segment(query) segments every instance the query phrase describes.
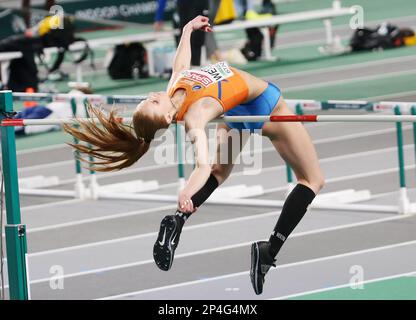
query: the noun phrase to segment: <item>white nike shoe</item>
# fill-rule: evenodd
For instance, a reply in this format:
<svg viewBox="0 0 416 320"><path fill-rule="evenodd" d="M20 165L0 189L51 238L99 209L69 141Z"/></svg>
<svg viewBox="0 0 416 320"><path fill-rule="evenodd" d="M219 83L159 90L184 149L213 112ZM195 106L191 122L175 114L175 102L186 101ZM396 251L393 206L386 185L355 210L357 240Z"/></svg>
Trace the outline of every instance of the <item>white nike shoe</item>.
<svg viewBox="0 0 416 320"><path fill-rule="evenodd" d="M175 215L166 215L161 222L159 233L153 248L153 257L156 264L161 270L166 271L170 269L173 262L174 257L174 253L179 241L181 230L182 223L178 220L182 218Z"/></svg>

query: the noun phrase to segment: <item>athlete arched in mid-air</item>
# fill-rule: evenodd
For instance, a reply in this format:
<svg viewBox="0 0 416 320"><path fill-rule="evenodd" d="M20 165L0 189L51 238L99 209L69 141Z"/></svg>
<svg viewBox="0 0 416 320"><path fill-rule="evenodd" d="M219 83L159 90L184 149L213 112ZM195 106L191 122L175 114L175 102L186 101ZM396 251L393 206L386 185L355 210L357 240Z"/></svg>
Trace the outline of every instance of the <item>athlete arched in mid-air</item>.
<svg viewBox="0 0 416 320"><path fill-rule="evenodd" d="M187 24L184 28L174 61L172 75L166 92L151 93L146 100L139 104L133 115L133 128L127 127L118 121L114 111L107 116L97 109L92 110L99 120L103 128L93 123L79 123L79 127L64 126L69 133L90 145L73 145L81 152L95 157L101 160L94 163L94 169L100 171L120 170L133 164L147 151L152 140L158 130L167 128L173 121L183 121L188 135L194 145L196 165L185 186L180 192L176 214L165 216L161 223L158 237L154 246L154 260L159 268L166 271L171 268L181 231L186 219L200 207L216 188L225 181L232 171L233 163L221 163L219 150L216 163L210 165L208 157L208 140L204 129L210 121L222 115L286 115L293 114L286 104L278 87L243 71L230 67L225 61L196 70L190 70L191 51L190 44L191 35L195 30L212 31L207 17L198 16ZM290 234L305 214L308 206L323 186L324 182L315 149L307 132L301 123L268 123L223 123L218 125L219 145L226 143L226 132L232 129L247 130L261 129L261 134L269 138L280 155L294 170L298 183L288 196L269 240L254 242L251 248L251 282L257 295L263 291L264 276L275 262L275 257Z"/></svg>

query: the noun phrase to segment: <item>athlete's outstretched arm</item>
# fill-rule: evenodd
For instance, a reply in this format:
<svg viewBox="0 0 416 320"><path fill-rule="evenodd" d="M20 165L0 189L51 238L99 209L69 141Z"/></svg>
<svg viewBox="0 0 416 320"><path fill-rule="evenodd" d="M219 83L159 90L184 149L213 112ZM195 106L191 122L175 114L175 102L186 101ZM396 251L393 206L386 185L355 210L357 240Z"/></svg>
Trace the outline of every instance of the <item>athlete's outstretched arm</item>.
<svg viewBox="0 0 416 320"><path fill-rule="evenodd" d="M209 22L208 18L204 16L198 16L186 24L182 31L182 34L174 59L172 71L172 75L168 85L168 91L181 72L190 68L191 54L191 44L190 44L192 32L196 30L201 30L207 32L212 32Z"/></svg>
<svg viewBox="0 0 416 320"><path fill-rule="evenodd" d="M193 212L194 208L191 199L194 194L202 188L209 178L211 171L211 167L209 163L208 140L204 129L207 122L203 118L203 116L198 119L196 116L191 116L193 119L188 119L186 127L187 135L193 144L195 156L195 167L192 173L186 183L186 185L180 193L178 201L178 209L183 212Z"/></svg>

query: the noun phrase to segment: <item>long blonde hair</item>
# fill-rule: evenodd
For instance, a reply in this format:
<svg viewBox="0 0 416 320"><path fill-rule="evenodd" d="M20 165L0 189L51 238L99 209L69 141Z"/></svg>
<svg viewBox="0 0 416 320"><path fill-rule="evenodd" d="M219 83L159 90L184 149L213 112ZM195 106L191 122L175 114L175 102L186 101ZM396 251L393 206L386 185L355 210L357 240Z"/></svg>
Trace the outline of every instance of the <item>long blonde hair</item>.
<svg viewBox="0 0 416 320"><path fill-rule="evenodd" d="M111 171L120 170L130 166L138 160L148 151L150 144L156 133L160 128L166 128L168 124L163 116L158 118L152 117L137 111L133 114L132 127L122 123L117 115L117 110L112 109L107 116L101 109L92 107L90 104L87 109L91 116L90 120L86 121L77 119L75 125L64 124L63 129L71 135L84 143L67 143L71 146L84 155L91 156L100 160L98 161L91 161L81 158L80 159L89 164L89 169L97 171Z"/></svg>

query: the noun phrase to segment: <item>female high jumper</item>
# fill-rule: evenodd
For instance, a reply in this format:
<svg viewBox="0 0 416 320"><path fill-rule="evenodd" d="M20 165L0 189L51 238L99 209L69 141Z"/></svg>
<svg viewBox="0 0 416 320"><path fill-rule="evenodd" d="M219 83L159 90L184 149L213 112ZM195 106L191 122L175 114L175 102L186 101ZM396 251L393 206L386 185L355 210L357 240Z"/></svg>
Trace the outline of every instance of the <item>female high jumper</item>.
<svg viewBox="0 0 416 320"><path fill-rule="evenodd" d="M286 104L278 87L243 71L228 66L225 61L196 70L190 70L191 51L190 44L191 34L196 30L212 32L208 19L203 16L197 16L184 27L181 39L174 59L173 70L166 92L151 93L146 100L140 103L133 114L132 127L128 127L117 120L116 111L111 111L107 116L98 109L91 109L101 125L92 122L84 123L80 121L77 127L65 126L66 131L86 144L71 145L82 153L101 160L92 164L95 171L103 171L120 170L133 164L147 152L151 142L158 130L168 128L173 121L184 121L187 134L191 140L195 151L195 168L180 193L178 199L178 208L175 214L165 216L161 222L158 236L153 248L154 260L159 268L166 271L170 269L184 223L208 198L217 187L225 181L232 171L233 163L223 163L219 160L221 145L227 143L227 134L221 134L232 129L253 131L259 128L262 135L269 138L279 154L293 169L297 178L297 184L288 196L269 240L254 242L251 247L251 265L250 278L256 294L262 294L265 275L271 266L275 266L275 258L285 241L303 217L309 205L324 185L324 180L314 146L304 126L300 123L273 122L259 123L222 123L217 126L218 137L217 158L213 165L209 164L208 141L204 128L210 121L224 115L289 115L293 114Z"/></svg>

